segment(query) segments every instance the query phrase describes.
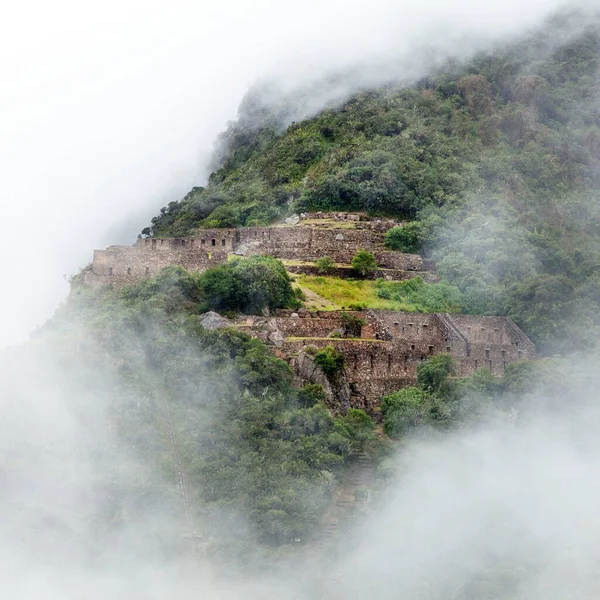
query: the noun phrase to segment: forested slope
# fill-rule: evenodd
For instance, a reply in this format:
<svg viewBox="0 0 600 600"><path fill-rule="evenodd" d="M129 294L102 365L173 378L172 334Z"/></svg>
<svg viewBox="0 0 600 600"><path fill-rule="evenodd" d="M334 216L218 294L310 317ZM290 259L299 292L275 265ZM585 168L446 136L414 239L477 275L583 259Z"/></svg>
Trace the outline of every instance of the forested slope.
<svg viewBox="0 0 600 600"><path fill-rule="evenodd" d="M198 226L229 226L266 224L293 210L360 210L411 220L413 246L436 260L439 274L464 292L464 312L511 315L545 352L565 352L581 345L593 345L600 332L599 219L598 199L600 134L599 81L600 28L596 19L583 25L577 15L561 15L524 40L477 57L465 65L451 64L413 85L387 85L377 89L359 91L342 105L325 108L312 118L282 128L282 106L269 107L260 103L258 91L244 99L239 120L221 138L227 149L221 167L211 175L207 188L194 188L182 201L170 203L143 233L160 237L185 235Z"/></svg>

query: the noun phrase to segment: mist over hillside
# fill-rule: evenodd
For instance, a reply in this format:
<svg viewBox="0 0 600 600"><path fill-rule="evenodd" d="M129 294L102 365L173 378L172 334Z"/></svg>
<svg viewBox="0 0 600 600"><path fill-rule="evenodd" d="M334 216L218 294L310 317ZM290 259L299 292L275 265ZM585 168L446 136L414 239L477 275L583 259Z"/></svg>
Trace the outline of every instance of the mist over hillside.
<svg viewBox="0 0 600 600"><path fill-rule="evenodd" d="M268 225L296 211L361 211L403 222L387 240L390 249L421 254L435 263L441 283L422 284L419 290L443 290L452 300L451 309L471 314L510 315L539 346L541 360L515 362L499 377L484 369L460 378L450 355L433 356L420 366L416 383L384 397L377 413L331 405L320 385L297 386L291 368L268 345L244 332L244 318L302 306L302 298L281 262L262 256L241 258L200 274L173 266L126 288L86 286L80 273L72 278L70 296L27 343L0 351L0 510L0 592L10 598L265 598L308 600L376 596L448 600L597 598L600 572L597 517L600 419L597 370L600 303L598 192L600 25L596 12L562 12L541 24L542 2L523 7L523 23L515 28L506 11L476 11L467 3L438 16L448 28L464 18L467 24L433 49L417 43L411 60L392 60L383 46L358 65L333 58L325 76L304 74L300 85L283 76L252 88L217 145L208 182L163 208L141 235L155 238L187 236L196 228ZM204 314L227 303L222 312L240 327L207 328ZM314 359L334 379L341 357L326 349ZM415 8L414 25L430 22ZM414 310L436 312L421 299ZM335 521L336 535L328 539L326 529Z"/></svg>
<svg viewBox="0 0 600 600"><path fill-rule="evenodd" d="M511 315L545 353L565 353L584 345L594 346L598 337L596 279L599 268L597 194L599 172L597 134L599 116L598 57L598 13L564 12L550 19L541 29L464 61L447 61L424 76L397 83L393 69L385 85L373 89L353 72L317 81L302 94L294 92L277 96L267 85L250 93L242 104L239 118L221 139L220 166L210 177L207 187L195 187L179 202L170 202L141 234L161 237L188 235L197 225L227 227L265 225L295 211L350 210L411 220L412 244L397 249L422 252L436 261L438 273L464 293L463 313ZM287 125L292 115L312 112L307 100L318 98L329 106L313 117ZM362 85L362 89L343 102L343 94Z"/></svg>

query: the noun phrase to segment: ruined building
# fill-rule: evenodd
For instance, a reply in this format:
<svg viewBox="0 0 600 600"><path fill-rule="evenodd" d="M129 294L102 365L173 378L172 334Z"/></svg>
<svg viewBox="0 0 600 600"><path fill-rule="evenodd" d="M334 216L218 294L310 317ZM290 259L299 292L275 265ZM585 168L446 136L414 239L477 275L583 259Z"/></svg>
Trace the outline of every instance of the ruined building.
<svg viewBox="0 0 600 600"><path fill-rule="evenodd" d="M350 336L338 337L347 316L337 311L303 311L280 311L273 317L243 317L232 325L270 344L274 353L288 362L294 371L297 384L321 383L339 406L362 408L375 415L382 396L415 383L417 366L431 355L448 352L456 359L459 376L466 376L481 368L489 368L494 375L502 375L508 363L535 358L535 346L514 323L508 318L463 315L406 313L380 310L368 310L350 313L365 323ZM288 272L316 274L314 260L329 255L338 265L332 274L339 277L352 276L350 264L357 251L367 249L375 254L379 269L373 276L400 281L418 275L427 281L436 280L431 268L419 255L388 251L384 244L385 232L398 223L344 213L319 214L303 215L278 226L199 230L194 237L166 239L140 238L134 246L115 246L95 251L92 265L83 271L82 278L86 284L120 286L137 282L156 274L165 266L180 265L189 270L200 271L227 261L230 255L264 254L283 260ZM344 356L343 383L334 390L315 365L312 357L315 351L328 345L336 347Z"/></svg>
<svg viewBox="0 0 600 600"><path fill-rule="evenodd" d="M422 258L418 255L390 251L385 249L384 242L385 231L395 222L373 221L351 221L347 223L345 219L320 218L314 219L307 218L295 224L270 227L251 227L235 229L199 229L195 237L160 239L152 238L138 239L134 246L112 246L104 250L95 250L92 265L83 271L83 281L90 285L106 284L120 286L135 283L156 274L166 266L179 265L189 270L200 271L225 262L230 254L243 255L262 254L288 261L310 262L327 255L337 263L349 266L355 253L362 249L370 250L375 254L380 270L375 276L385 276L390 279L404 279L418 274L427 280L432 277ZM289 265L290 272L305 272L310 274L313 265ZM343 276L344 269L340 268L335 275ZM314 222L327 226L314 226Z"/></svg>
<svg viewBox="0 0 600 600"><path fill-rule="evenodd" d="M502 376L508 364L516 361L534 359L536 355L535 346L523 332L508 318L469 315L408 313L369 309L345 314L338 311L279 311L273 318L247 317L237 324L238 328L273 345L275 354L288 361L296 375L297 384L318 383L329 386L322 373L316 368L312 359L315 350L331 345L344 355L344 390L334 390L338 401L341 392L343 401L349 406L375 413L382 396L416 383L416 367L433 354L450 353L457 362L458 376L468 376L478 369L487 368L495 375ZM344 316L350 314L364 321L358 337L348 338L329 337L344 327Z"/></svg>

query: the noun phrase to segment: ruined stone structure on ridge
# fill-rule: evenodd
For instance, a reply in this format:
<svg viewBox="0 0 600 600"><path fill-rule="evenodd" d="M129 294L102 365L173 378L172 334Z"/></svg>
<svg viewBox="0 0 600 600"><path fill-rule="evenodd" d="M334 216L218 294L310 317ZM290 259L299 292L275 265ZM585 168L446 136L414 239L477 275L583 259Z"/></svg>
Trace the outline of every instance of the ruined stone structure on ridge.
<svg viewBox="0 0 600 600"><path fill-rule="evenodd" d="M242 317L232 325L270 344L275 355L288 361L294 372L297 385L321 383L333 403L342 409L354 407L376 414L382 396L416 383L416 367L430 356L445 352L450 353L458 363L458 376L468 376L480 368L489 368L494 375L502 375L507 365L518 360L535 358L535 346L513 322L507 318L463 315L407 313L371 309L350 313L365 322L353 337L338 337L347 316L338 311L312 312L302 309L297 312L281 310L273 317ZM436 278L420 256L385 250L384 233L399 223L390 220L370 219L362 215L343 213L318 213L296 216L277 226L198 230L194 237L164 239L140 238L134 246L115 246L95 251L92 265L83 271L82 280L89 285L127 285L155 275L164 267L178 265L195 272L224 263L230 255L268 255L284 260L288 272L317 273L314 263L319 257L328 256L339 264L332 274L341 277L352 275L350 264L357 251L365 249L375 253L379 269L373 276L401 280L419 275L430 282ZM313 361L314 351L329 345L336 347L344 356L343 382L334 390Z"/></svg>
<svg viewBox="0 0 600 600"><path fill-rule="evenodd" d="M535 359L536 353L535 346L523 332L508 318L439 313L435 314L409 313L368 309L360 312L346 313L361 318L365 323L360 330L360 337L346 339L329 336L344 326L344 315L337 311L279 311L274 318L249 317L237 324L239 328L273 345L275 354L289 362L296 376L297 384L320 383L328 387L328 383L315 365L312 358L313 351L331 345L344 354L344 376L346 391L335 390L336 401L344 401L347 407L361 408L375 414L381 397L409 385L416 384L416 367L432 355L447 352L457 361L458 376L467 376L481 368L489 368L494 375L502 376L507 365L515 361Z"/></svg>
<svg viewBox="0 0 600 600"><path fill-rule="evenodd" d="M305 215L296 222L272 227L251 227L235 229L199 229L194 237L161 239L153 238L138 239L134 246L112 246L104 250L95 250L92 265L83 271L83 281L90 285L106 284L120 286L135 283L154 275L166 266L179 265L191 271L201 271L226 261L229 254L246 255L258 254L267 255L287 261L310 262L327 255L341 265L347 265L346 269L339 268L332 274L344 277L355 253L362 249L370 250L375 254L380 270L373 275L398 280L420 275L427 280L434 278L420 256L385 250L384 242L385 232L397 223L386 220L368 220L362 215L353 215L344 213ZM307 264L289 265L290 272L304 272L312 275L316 267Z"/></svg>

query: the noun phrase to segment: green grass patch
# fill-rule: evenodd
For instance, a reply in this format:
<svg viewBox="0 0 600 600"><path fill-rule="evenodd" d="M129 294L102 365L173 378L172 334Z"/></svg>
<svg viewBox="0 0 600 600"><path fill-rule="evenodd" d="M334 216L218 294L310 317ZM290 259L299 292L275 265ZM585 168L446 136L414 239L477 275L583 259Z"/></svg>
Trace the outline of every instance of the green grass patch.
<svg viewBox="0 0 600 600"><path fill-rule="evenodd" d="M418 305L398 301L394 299L388 299L377 297L377 281L344 279L324 276L296 275L296 281L300 286L311 290L343 309L348 309L354 306L361 306L365 308L372 308L413 312L418 311Z"/></svg>
<svg viewBox="0 0 600 600"><path fill-rule="evenodd" d="M358 308L369 308L411 312L456 312L460 310L462 297L458 289L444 282L427 284L419 276L404 282L390 282L382 281L343 279L325 276L296 275L296 281L302 287L313 291L329 301L343 309Z"/></svg>

